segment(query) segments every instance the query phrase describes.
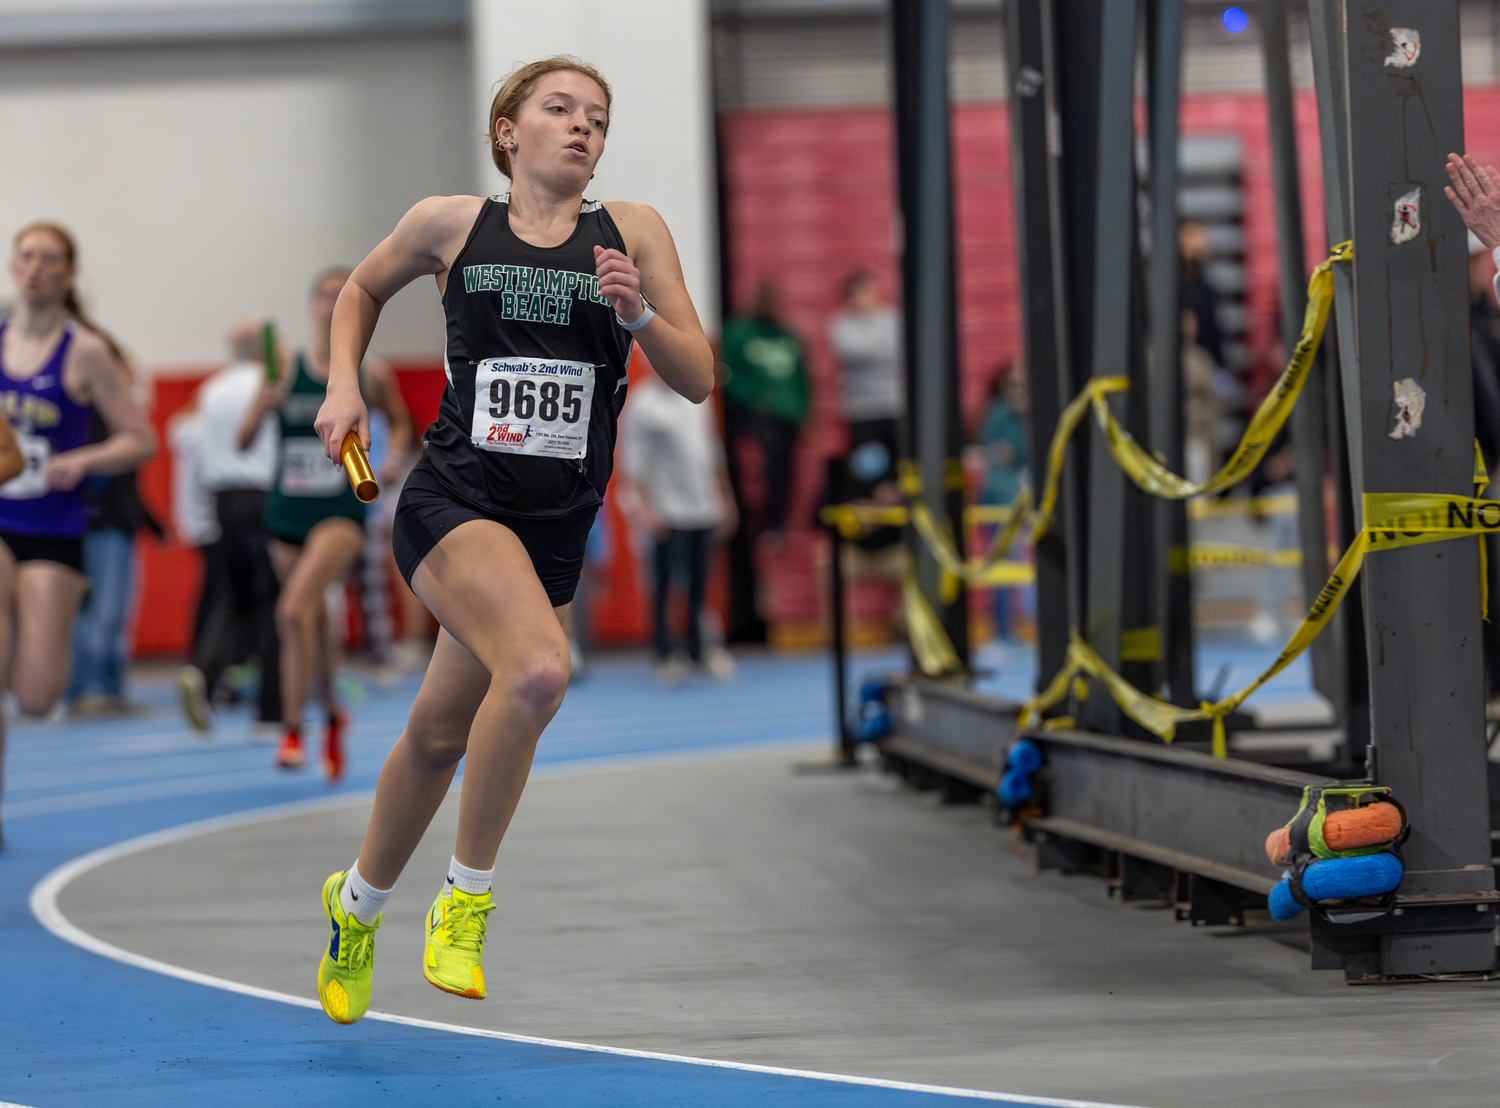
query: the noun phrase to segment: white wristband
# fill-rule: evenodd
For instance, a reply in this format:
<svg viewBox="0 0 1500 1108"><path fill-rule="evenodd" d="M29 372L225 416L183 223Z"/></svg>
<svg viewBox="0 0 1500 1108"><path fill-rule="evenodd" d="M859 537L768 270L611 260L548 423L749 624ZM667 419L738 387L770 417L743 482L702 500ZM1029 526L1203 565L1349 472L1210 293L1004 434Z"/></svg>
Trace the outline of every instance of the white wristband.
<svg viewBox="0 0 1500 1108"><path fill-rule="evenodd" d="M622 328L632 332L642 329L653 319L656 313L654 309L642 295L643 311L633 322L626 322L616 312L616 318Z"/></svg>

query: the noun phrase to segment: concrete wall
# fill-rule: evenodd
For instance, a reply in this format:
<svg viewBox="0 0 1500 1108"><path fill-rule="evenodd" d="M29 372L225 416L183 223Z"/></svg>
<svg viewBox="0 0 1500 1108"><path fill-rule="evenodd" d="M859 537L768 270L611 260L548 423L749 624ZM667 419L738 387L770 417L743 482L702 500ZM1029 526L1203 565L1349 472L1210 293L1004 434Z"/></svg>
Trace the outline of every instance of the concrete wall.
<svg viewBox="0 0 1500 1108"><path fill-rule="evenodd" d="M157 372L220 361L228 325L246 313L271 313L293 341L304 338L306 287L312 272L329 262L355 262L388 232L408 206L426 195L471 191L482 123L474 120L468 37L459 29L358 37L0 50L0 134L5 136L5 186L0 191L0 233L6 237L34 218L56 218L75 230L81 249L81 292L101 323L114 330L146 369ZM425 282L408 288L389 304L372 348L385 355L438 359L444 330L434 287ZM12 295L8 273L0 276L0 302Z"/></svg>
<svg viewBox="0 0 1500 1108"><path fill-rule="evenodd" d="M482 132L497 83L519 64L557 53L573 54L597 66L612 85L614 102L607 147L588 196L598 200L627 199L652 204L667 221L681 256L686 283L704 325L711 334L718 331L717 227L709 67L708 13L706 0L551 0L544 4L523 4L510 0L473 0L474 100ZM483 149L476 156L476 189L487 194L502 190L506 184Z"/></svg>

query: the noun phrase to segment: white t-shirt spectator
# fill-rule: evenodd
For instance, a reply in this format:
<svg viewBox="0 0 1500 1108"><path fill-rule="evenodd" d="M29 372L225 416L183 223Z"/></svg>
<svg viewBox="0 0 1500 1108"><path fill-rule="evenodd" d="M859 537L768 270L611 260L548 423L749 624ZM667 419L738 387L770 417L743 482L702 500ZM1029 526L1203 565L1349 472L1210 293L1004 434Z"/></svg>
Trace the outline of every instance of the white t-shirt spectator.
<svg viewBox="0 0 1500 1108"><path fill-rule="evenodd" d="M255 362L236 362L210 376L199 389L198 408L202 422L201 462L203 486L212 493L228 489L270 489L275 477L278 443L277 421L273 412L265 415L248 449L238 450L238 438L246 413L261 387L264 376L263 366Z"/></svg>
<svg viewBox="0 0 1500 1108"><path fill-rule="evenodd" d="M168 436L172 451L172 508L173 526L179 540L187 546L202 547L218 541L221 536L212 493L202 485L201 474L203 421L200 412L175 418L169 426Z"/></svg>
<svg viewBox="0 0 1500 1108"><path fill-rule="evenodd" d="M845 417L852 422L899 418L904 411L901 367L901 329L895 310L882 308L867 312L846 311L834 317L829 328L829 343L843 365L843 407Z"/></svg>
<svg viewBox="0 0 1500 1108"><path fill-rule="evenodd" d="M672 530L702 530L714 527L723 519L719 475L725 459L711 403L694 404L653 377L632 388L622 418L623 462L626 473L644 486L664 524Z"/></svg>

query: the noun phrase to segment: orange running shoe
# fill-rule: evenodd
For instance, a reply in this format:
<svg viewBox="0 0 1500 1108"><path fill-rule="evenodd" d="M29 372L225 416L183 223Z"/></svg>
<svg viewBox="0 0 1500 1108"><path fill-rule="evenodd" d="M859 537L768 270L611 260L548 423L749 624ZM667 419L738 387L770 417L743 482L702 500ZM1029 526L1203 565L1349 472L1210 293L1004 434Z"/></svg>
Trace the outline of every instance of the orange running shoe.
<svg viewBox="0 0 1500 1108"><path fill-rule="evenodd" d="M299 729L289 727L285 730L276 755L276 763L279 768L286 769L301 769L305 763L305 756Z"/></svg>
<svg viewBox="0 0 1500 1108"><path fill-rule="evenodd" d="M350 724L350 716L340 707L329 718L325 734L322 761L322 768L325 778L331 783L336 783L343 778L346 767L346 760L344 746L344 734Z"/></svg>

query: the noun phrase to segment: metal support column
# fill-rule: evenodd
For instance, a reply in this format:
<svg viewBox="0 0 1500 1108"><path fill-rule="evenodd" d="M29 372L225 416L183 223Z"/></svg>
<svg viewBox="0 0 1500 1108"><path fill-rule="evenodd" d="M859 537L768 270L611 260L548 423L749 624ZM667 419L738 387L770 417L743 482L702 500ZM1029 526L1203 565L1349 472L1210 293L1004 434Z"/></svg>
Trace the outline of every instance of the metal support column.
<svg viewBox="0 0 1500 1108"><path fill-rule="evenodd" d="M1147 272L1151 361L1149 446L1173 472L1183 473L1184 408L1181 363L1180 257L1177 244L1179 136L1183 0L1149 0L1147 9L1148 90L1151 220L1151 251ZM1153 504L1157 560L1157 625L1160 629L1161 672L1173 703L1186 707L1197 707L1193 634L1192 584L1187 555L1189 536L1185 502L1160 499Z"/></svg>
<svg viewBox="0 0 1500 1108"><path fill-rule="evenodd" d="M841 533L835 525L828 528L830 539L829 584L831 603L831 635L835 720L835 756L839 765L852 766L857 764L855 731L849 716L847 702L847 656L845 598L845 585L842 568L843 543Z"/></svg>
<svg viewBox="0 0 1500 1108"><path fill-rule="evenodd" d="M1343 0L1312 0L1309 6L1309 26L1318 111L1328 247L1349 240L1352 233L1350 192L1347 83L1342 34ZM1321 355L1327 370L1323 390L1329 465L1333 475L1338 547L1345 550L1358 532L1357 493L1357 452L1345 425L1345 381L1356 380L1352 270L1348 266L1333 267L1335 302L1331 326L1325 332ZM1354 765L1364 764L1369 738L1369 674L1364 632L1364 598L1357 589L1345 601L1324 633L1333 637L1345 683L1343 726L1347 759Z"/></svg>
<svg viewBox="0 0 1500 1108"><path fill-rule="evenodd" d="M1307 269L1304 245L1296 123L1290 69L1286 0L1262 0L1259 11L1269 125L1273 187L1279 248L1281 334L1288 357L1297 345L1306 306ZM1298 502L1298 524L1303 598L1309 606L1326 583L1330 570L1324 498L1325 462L1324 359L1316 361L1290 421ZM1346 689L1339 643L1333 635L1322 635L1310 646L1314 687L1333 704L1340 723L1347 718Z"/></svg>
<svg viewBox="0 0 1500 1108"><path fill-rule="evenodd" d="M1317 78L1326 83L1342 61L1349 174L1330 189L1330 208L1347 196L1354 243L1352 283L1339 307L1352 300L1349 343L1341 342L1345 407L1355 491L1472 493L1473 426L1465 229L1443 194L1445 154L1464 148L1458 5L1427 0L1313 0L1313 22L1329 32ZM1395 975L1486 970L1495 964L1494 879L1490 849L1477 546L1470 541L1449 542L1377 552L1363 570L1371 698L1370 768L1376 782L1390 787L1411 813L1412 833L1403 851L1407 871L1396 902L1404 913L1372 925L1363 950L1354 937L1314 937L1314 964L1341 962L1347 973ZM1394 385L1409 381L1426 395L1419 428L1412 435L1392 438L1398 410ZM1453 926L1455 905L1472 912L1472 927Z"/></svg>
<svg viewBox="0 0 1500 1108"><path fill-rule="evenodd" d="M1127 375L1134 329L1131 314L1131 279L1135 230L1134 95L1137 19L1137 0L1108 0L1098 13L1099 37L1090 43L1069 40L1075 50L1099 50L1096 153L1092 183L1095 210L1091 310L1093 323L1089 363L1091 377ZM1082 632L1089 644L1112 669L1120 669L1123 622L1125 475L1108 452L1102 431L1091 421L1087 476L1090 519L1087 543L1088 587ZM1094 680L1081 718L1089 729L1118 734L1123 715L1102 684ZM1070 0L1068 7L1092 6L1100 0Z"/></svg>
<svg viewBox="0 0 1500 1108"><path fill-rule="evenodd" d="M940 526L947 522L961 550L964 541L962 468L959 459L963 444L959 404L951 149L948 86L948 0L893 0L891 25L894 61L896 141L900 209L902 214L901 263L907 393L912 458L922 483L922 499ZM938 564L911 531L918 582L941 621L965 669L968 663L967 591L960 582L955 595L944 602Z"/></svg>
<svg viewBox="0 0 1500 1108"><path fill-rule="evenodd" d="M1050 0L1013 0L1007 5L1006 70L1009 76L1013 183L1024 358L1029 384L1028 430L1033 447L1030 471L1033 503L1040 503L1047 478L1042 452L1052 440L1063 402L1060 382L1067 382L1066 307L1060 292L1063 264L1057 168L1055 80ZM1068 587L1064 527L1053 527L1035 546L1038 653L1038 690L1064 665L1068 642Z"/></svg>

